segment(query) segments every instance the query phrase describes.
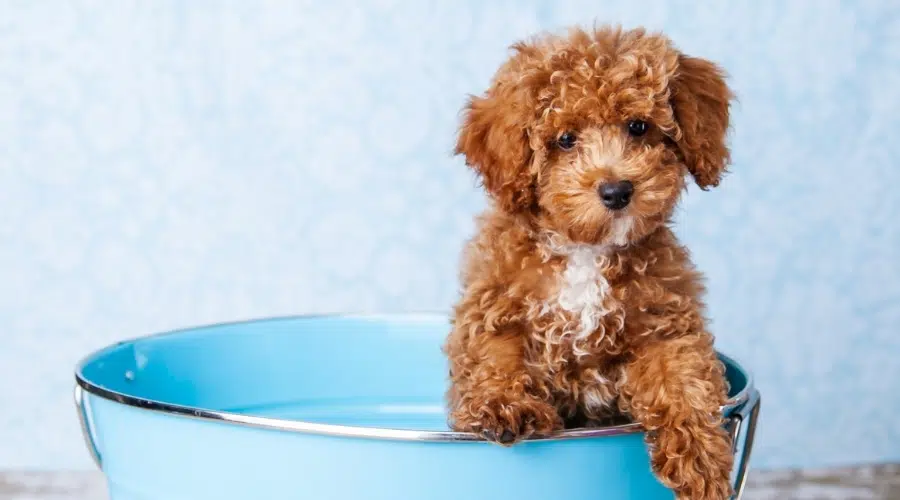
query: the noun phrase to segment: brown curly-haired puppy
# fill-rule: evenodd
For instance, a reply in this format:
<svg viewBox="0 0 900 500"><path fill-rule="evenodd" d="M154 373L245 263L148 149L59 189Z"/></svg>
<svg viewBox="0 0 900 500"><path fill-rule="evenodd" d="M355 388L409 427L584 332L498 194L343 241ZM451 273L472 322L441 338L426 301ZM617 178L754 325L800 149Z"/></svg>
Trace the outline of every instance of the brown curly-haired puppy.
<svg viewBox="0 0 900 500"><path fill-rule="evenodd" d="M547 35L514 45L513 57L501 67L485 94L468 102L456 149L479 175L493 202L465 254L462 297L455 308L452 332L445 347L451 367L450 420L453 429L478 433L502 444L551 433L567 426L595 424L619 413L640 422L647 431L655 473L681 499L725 499L732 493L729 478L733 456L720 409L728 397L723 368L705 326L702 279L670 228L674 208L690 174L703 190L718 184L729 160L726 141L731 95L721 70L711 62L682 54L663 35L605 27L587 31L578 28L563 36Z"/></svg>

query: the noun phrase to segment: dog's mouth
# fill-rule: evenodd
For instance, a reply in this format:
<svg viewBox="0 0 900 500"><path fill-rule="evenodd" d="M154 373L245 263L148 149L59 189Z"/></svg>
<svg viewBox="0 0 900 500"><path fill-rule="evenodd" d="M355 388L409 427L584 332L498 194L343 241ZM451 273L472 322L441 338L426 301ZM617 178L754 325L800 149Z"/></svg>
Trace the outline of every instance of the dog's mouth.
<svg viewBox="0 0 900 500"><path fill-rule="evenodd" d="M631 234L634 226L634 217L625 212L618 212L613 214L605 237L603 243L608 245L619 246L625 246L629 243Z"/></svg>

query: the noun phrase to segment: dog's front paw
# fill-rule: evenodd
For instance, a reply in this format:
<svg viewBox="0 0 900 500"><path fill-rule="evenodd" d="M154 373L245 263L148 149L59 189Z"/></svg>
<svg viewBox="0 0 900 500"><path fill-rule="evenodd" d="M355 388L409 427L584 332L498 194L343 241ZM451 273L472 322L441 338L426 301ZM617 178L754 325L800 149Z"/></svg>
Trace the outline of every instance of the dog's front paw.
<svg viewBox="0 0 900 500"><path fill-rule="evenodd" d="M479 434L489 441L508 446L528 438L548 435L563 428L563 422L555 408L546 402L527 395L516 398L500 395L483 399L475 398L454 412L455 427L459 430Z"/></svg>
<svg viewBox="0 0 900 500"><path fill-rule="evenodd" d="M730 439L721 429L703 432L698 429L684 428L662 430L656 444L657 448L653 458L654 468L665 484L673 488L678 500L728 500L733 496L733 490L730 479L730 473L733 462Z"/></svg>
<svg viewBox="0 0 900 500"><path fill-rule="evenodd" d="M716 481L708 481L704 483L693 484L680 488L676 490L676 500L728 500L732 498L733 490L729 481L725 480L718 480Z"/></svg>

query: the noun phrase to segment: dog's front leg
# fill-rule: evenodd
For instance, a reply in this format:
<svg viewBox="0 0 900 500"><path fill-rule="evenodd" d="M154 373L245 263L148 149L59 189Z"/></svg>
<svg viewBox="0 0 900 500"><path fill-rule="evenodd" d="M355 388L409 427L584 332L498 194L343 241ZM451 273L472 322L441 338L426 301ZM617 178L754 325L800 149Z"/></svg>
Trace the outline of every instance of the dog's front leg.
<svg viewBox="0 0 900 500"><path fill-rule="evenodd" d="M730 474L733 462L730 438L722 427L723 419L720 408L727 398L723 368L713 348L711 335L703 334L691 334L680 337L649 343L636 353L636 359L625 367L621 382L621 408L642 424L647 432L653 470L662 483L673 489L680 500L725 500L731 496Z"/></svg>
<svg viewBox="0 0 900 500"><path fill-rule="evenodd" d="M498 331L485 331L482 324L461 322L455 328L447 348L451 364L451 385L449 396L451 425L455 430L480 434L489 440L506 445L510 445L527 437L545 435L562 428L562 421L556 409L549 403L549 394L543 386L528 373L524 358L524 339L519 326L509 325Z"/></svg>

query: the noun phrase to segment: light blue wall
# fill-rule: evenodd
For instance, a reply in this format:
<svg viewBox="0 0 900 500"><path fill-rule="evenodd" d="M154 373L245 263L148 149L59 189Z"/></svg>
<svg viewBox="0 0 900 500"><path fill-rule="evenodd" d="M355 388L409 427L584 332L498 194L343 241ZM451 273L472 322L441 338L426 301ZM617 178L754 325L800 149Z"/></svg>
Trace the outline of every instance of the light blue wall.
<svg viewBox="0 0 900 500"><path fill-rule="evenodd" d="M451 150L459 110L466 93L481 92L512 41L541 29L599 20L664 29L686 52L719 60L730 72L741 103L735 108L733 173L718 191L690 193L682 206L680 232L709 278L711 311L721 347L754 368L765 400L755 464L762 467L815 465L900 458L899 396L900 230L900 4L887 1L714 2L529 1L205 2L19 1L0 2L0 325L0 467L88 468L70 399L72 365L86 352L116 340L170 328L242 318L321 311L381 311L446 309L454 297L458 248L472 230L471 218L483 205L482 195Z"/></svg>

